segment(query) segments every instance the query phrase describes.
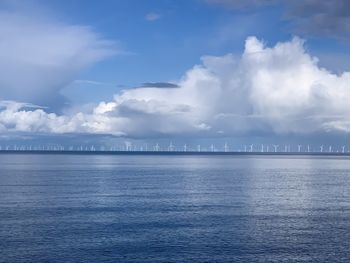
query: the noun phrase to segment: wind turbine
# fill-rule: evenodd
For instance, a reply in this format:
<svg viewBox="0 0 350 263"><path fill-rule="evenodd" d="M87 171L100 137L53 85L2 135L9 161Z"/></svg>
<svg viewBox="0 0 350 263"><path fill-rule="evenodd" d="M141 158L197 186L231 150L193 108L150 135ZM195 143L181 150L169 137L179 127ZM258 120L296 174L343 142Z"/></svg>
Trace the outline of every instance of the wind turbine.
<svg viewBox="0 0 350 263"><path fill-rule="evenodd" d="M157 142L154 148L156 152L157 151L158 152L160 148L159 144Z"/></svg>
<svg viewBox="0 0 350 263"><path fill-rule="evenodd" d="M324 145L321 145L320 148L320 152L323 153L323 151Z"/></svg>
<svg viewBox="0 0 350 263"><path fill-rule="evenodd" d="M229 150L227 143L225 142L224 148L224 152L228 152L228 148Z"/></svg>
<svg viewBox="0 0 350 263"><path fill-rule="evenodd" d="M253 152L253 144L251 144L250 147L250 152Z"/></svg>
<svg viewBox="0 0 350 263"><path fill-rule="evenodd" d="M261 151L263 154L264 150L264 145L262 143L261 147Z"/></svg>
<svg viewBox="0 0 350 263"><path fill-rule="evenodd" d="M211 152L214 152L215 148L213 144L211 144Z"/></svg>
<svg viewBox="0 0 350 263"><path fill-rule="evenodd" d="M302 145L298 145L298 151L300 154L301 150Z"/></svg>
<svg viewBox="0 0 350 263"><path fill-rule="evenodd" d="M184 148L184 152L187 152L187 145L185 143Z"/></svg>
<svg viewBox="0 0 350 263"><path fill-rule="evenodd" d="M273 145L274 149L275 154L276 153L279 145Z"/></svg>
<svg viewBox="0 0 350 263"><path fill-rule="evenodd" d="M126 151L132 151L132 143L128 141L123 142L125 143Z"/></svg>
<svg viewBox="0 0 350 263"><path fill-rule="evenodd" d="M171 141L168 148L168 151L174 151L174 146Z"/></svg>
<svg viewBox="0 0 350 263"><path fill-rule="evenodd" d="M329 151L331 154L332 150L332 146L329 146Z"/></svg>
<svg viewBox="0 0 350 263"><path fill-rule="evenodd" d="M309 154L310 150L310 145L307 145L307 151Z"/></svg>
<svg viewBox="0 0 350 263"><path fill-rule="evenodd" d="M345 146L342 146L342 153L345 153Z"/></svg>
<svg viewBox="0 0 350 263"><path fill-rule="evenodd" d="M197 151L200 152L201 152L201 145L197 145Z"/></svg>

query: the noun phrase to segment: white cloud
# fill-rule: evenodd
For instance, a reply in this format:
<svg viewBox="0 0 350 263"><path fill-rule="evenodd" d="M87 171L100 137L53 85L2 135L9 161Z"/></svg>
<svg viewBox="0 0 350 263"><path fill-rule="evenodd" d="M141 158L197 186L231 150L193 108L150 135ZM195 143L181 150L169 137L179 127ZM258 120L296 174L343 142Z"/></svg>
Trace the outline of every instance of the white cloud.
<svg viewBox="0 0 350 263"><path fill-rule="evenodd" d="M146 14L145 18L146 20L151 22L154 21L155 21L161 18L161 15L157 13L152 13L154 12Z"/></svg>
<svg viewBox="0 0 350 263"><path fill-rule="evenodd" d="M0 98L29 102L49 106L53 108L60 108L65 101L64 97L60 94L60 90L74 80L81 70L111 55L120 52L115 43L105 40L95 33L93 29L85 26L63 24L52 19L19 11L0 11Z"/></svg>
<svg viewBox="0 0 350 263"><path fill-rule="evenodd" d="M226 136L252 132L258 132L279 134L294 133L298 134L335 131L350 132L350 71L337 76L318 66L317 58L312 57L305 51L303 41L297 37L286 43L278 43L273 47L268 47L254 37L249 37L246 41L244 53L239 57L230 54L220 57L207 56L202 58L202 64L194 66L177 82L178 88L156 88L146 87L126 90L114 96L113 101L101 103L88 112L60 116L46 113L44 109L25 109L21 106L7 105L0 113L0 126L2 130L56 133L98 133L142 137L161 134L172 135L197 135Z"/></svg>

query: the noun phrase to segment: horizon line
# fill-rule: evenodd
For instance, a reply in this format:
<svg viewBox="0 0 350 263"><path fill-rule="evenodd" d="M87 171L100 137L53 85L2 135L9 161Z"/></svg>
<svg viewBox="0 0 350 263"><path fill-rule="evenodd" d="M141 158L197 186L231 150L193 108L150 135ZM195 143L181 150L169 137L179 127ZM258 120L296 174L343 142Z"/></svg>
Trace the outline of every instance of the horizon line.
<svg viewBox="0 0 350 263"><path fill-rule="evenodd" d="M235 155L245 155L249 156L253 155L268 156L289 156L287 155L296 156L350 156L350 152L286 152L254 152L226 151L187 151L128 151L96 150L92 151L88 150L0 150L0 154L62 154L101 155L228 155L226 156Z"/></svg>

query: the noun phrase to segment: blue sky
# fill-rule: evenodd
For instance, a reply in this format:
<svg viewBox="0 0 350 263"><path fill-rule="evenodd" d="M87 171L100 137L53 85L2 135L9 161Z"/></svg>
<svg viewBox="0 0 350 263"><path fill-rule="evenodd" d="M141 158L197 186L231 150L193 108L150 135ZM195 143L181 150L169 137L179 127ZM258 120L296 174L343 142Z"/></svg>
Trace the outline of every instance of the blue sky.
<svg viewBox="0 0 350 263"><path fill-rule="evenodd" d="M81 73L80 78L113 84L104 86L102 91L94 92L92 87L85 100L92 100L103 97L104 99L119 88L138 86L145 82L162 82L178 80L190 68L194 65L200 63L200 57L204 55L223 55L229 53L240 53L244 48L243 44L246 37L252 35L256 35L271 43L290 38L291 34L285 30L285 26L278 15L281 11L281 7L267 8L254 12L228 10L219 6L214 6L203 1L103 1L103 5L95 1L73 1L69 3L58 1L52 1L49 8L56 11L58 17L74 24L90 25L100 34L107 38L118 42L126 53L123 55L110 58ZM156 14L160 17L154 21L146 21L147 14ZM82 92L85 87L76 87L76 93ZM274 26L273 32L270 27Z"/></svg>
<svg viewBox="0 0 350 263"><path fill-rule="evenodd" d="M177 80L190 68L194 65L200 63L200 58L204 55L224 55L228 53L235 53L240 54L244 48L243 43L248 36L254 35L269 44L273 44L279 41L286 41L295 35L290 22L285 19L285 5L281 4L256 8L242 9L228 9L223 6L202 0L187 1L183 0L175 1L168 0L162 1L157 0L143 1L132 0L128 1L121 0L117 1L105 0L101 3L97 1L89 1L77 0L73 1L39 1L35 4L50 11L57 19L66 23L92 26L96 32L107 39L116 41L126 54L109 58L81 72L79 78L108 84L96 89L94 84L88 89L79 85L64 91L74 100L86 102L101 99L106 99L117 90L126 87L136 87L146 82L164 82ZM311 53L322 57L328 55L323 64L331 70L340 71L346 69L350 64L345 60L339 65L339 61L328 57L334 54L347 55L348 45L327 36L317 36L304 34L301 36L307 40L307 47ZM155 14L160 17L151 22L146 19L147 14ZM77 98L76 94L85 94L84 97Z"/></svg>
<svg viewBox="0 0 350 263"><path fill-rule="evenodd" d="M1 64L0 87L0 127L4 138L19 140L19 134L39 138L61 138L72 134L97 137L128 138L147 140L158 138L174 138L178 140L211 140L233 138L270 141L274 138L292 138L329 137L329 141L343 140L350 130L349 110L346 105L350 95L350 88L348 83L350 30L348 26L350 5L344 0L320 1L234 0L160 0L139 1L133 0L73 1L43 0L31 1L1 0L0 5L0 37L5 41L0 47Z"/></svg>

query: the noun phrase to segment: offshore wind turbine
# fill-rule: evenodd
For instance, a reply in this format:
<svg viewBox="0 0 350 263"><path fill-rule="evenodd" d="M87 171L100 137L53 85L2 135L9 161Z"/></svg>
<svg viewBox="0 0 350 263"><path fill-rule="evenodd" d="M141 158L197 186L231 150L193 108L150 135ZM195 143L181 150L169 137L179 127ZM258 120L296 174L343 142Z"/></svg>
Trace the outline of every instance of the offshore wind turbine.
<svg viewBox="0 0 350 263"><path fill-rule="evenodd" d="M201 145L199 145L201 144L197 145L197 151L200 152L201 152Z"/></svg>
<svg viewBox="0 0 350 263"><path fill-rule="evenodd" d="M227 143L225 141L224 148L224 152L228 152L228 148L229 150Z"/></svg>
<svg viewBox="0 0 350 263"><path fill-rule="evenodd" d="M156 143L155 150L156 151L158 152L160 149L160 147L158 143Z"/></svg>
<svg viewBox="0 0 350 263"><path fill-rule="evenodd" d="M253 144L251 144L250 147L250 152L253 152Z"/></svg>
<svg viewBox="0 0 350 263"><path fill-rule="evenodd" d="M330 144L329 149L330 154L332 151L332 146Z"/></svg>
<svg viewBox="0 0 350 263"><path fill-rule="evenodd" d="M273 145L274 149L275 154L276 153L279 145Z"/></svg>
<svg viewBox="0 0 350 263"><path fill-rule="evenodd" d="M173 151L174 150L174 146L171 141L168 148L168 151Z"/></svg>
<svg viewBox="0 0 350 263"><path fill-rule="evenodd" d="M320 152L323 153L324 145L321 145L320 148Z"/></svg>
<svg viewBox="0 0 350 263"><path fill-rule="evenodd" d="M300 154L301 150L302 145L298 145L298 151Z"/></svg>
<svg viewBox="0 0 350 263"><path fill-rule="evenodd" d="M345 146L342 146L342 153L345 153Z"/></svg>

